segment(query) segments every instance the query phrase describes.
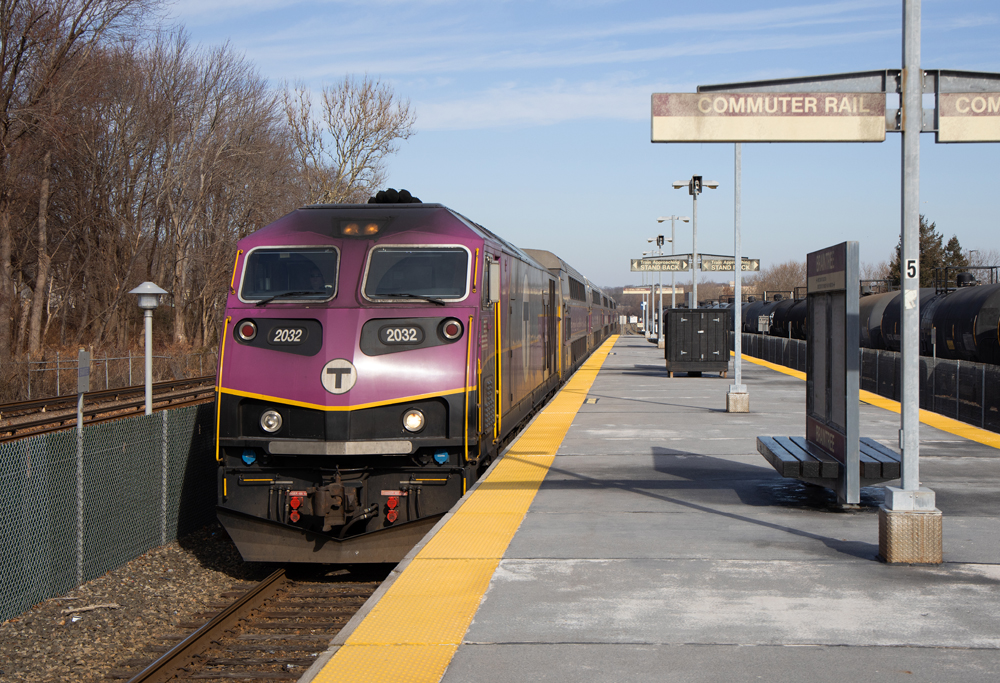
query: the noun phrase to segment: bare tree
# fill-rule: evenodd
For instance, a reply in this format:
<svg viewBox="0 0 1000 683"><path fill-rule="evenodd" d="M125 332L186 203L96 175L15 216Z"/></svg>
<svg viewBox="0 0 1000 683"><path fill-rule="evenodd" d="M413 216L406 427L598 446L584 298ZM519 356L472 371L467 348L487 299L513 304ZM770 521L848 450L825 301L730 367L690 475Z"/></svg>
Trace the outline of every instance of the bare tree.
<svg viewBox="0 0 1000 683"><path fill-rule="evenodd" d="M1000 249L992 248L988 249L970 249L965 252L970 266L983 267L996 266L1000 265Z"/></svg>
<svg viewBox="0 0 1000 683"><path fill-rule="evenodd" d="M747 275L746 279L747 285L761 295L765 292L783 292L794 291L795 287L804 286L806 282L806 262L791 260L786 262L769 266L756 273Z"/></svg>
<svg viewBox="0 0 1000 683"><path fill-rule="evenodd" d="M151 7L151 0L0 0L0 272L5 290L0 298L0 362L11 357L10 310L16 293L7 288L15 279L11 262L14 240L12 227L15 162L13 157L20 142L40 128L46 108L45 101L59 85L71 82L72 72L101 41L119 30L133 30Z"/></svg>
<svg viewBox="0 0 1000 683"><path fill-rule="evenodd" d="M331 203L363 202L384 183L386 158L398 151L399 141L408 139L413 133L415 114L411 111L409 101L398 98L389 85L366 75L358 81L349 75L334 86L324 87L321 93L322 126L316 120L310 94L304 85L298 84L285 92L286 119L290 128L302 179L312 200Z"/></svg>

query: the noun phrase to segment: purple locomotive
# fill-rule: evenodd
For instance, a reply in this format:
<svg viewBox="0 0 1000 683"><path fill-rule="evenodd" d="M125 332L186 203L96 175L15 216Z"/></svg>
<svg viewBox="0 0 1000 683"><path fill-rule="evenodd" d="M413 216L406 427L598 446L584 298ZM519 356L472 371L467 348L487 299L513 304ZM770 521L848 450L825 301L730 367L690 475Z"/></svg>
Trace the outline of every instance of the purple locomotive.
<svg viewBox="0 0 1000 683"><path fill-rule="evenodd" d="M484 472L513 431L617 326L616 303L551 252L520 249L442 205L413 202L306 206L241 240L228 297L217 384L218 516L246 561L372 563L399 561Z"/></svg>

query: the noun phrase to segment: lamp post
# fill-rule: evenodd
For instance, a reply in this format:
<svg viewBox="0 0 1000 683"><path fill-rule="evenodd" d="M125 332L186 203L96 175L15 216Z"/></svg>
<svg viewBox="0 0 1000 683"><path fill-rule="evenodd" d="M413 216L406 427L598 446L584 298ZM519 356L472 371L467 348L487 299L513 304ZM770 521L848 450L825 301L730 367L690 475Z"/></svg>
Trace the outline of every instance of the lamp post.
<svg viewBox="0 0 1000 683"><path fill-rule="evenodd" d="M657 287L659 291L657 327L657 338L658 348L664 348L663 321L662 273L662 271L657 270L658 280ZM662 256L662 246L665 240L663 234L656 237L646 241L650 243L655 243L657 248L655 252L649 252L651 255Z"/></svg>
<svg viewBox="0 0 1000 683"><path fill-rule="evenodd" d="M153 283L146 281L128 293L138 295L138 305L144 312L145 344L145 415L151 415L152 408L152 315L159 302L159 296L168 293Z"/></svg>
<svg viewBox="0 0 1000 683"><path fill-rule="evenodd" d="M690 222L690 217L682 216L671 215L671 216L657 218L657 222L661 223L667 220L671 220L671 237L670 241L672 246L671 256L675 256L675 221L680 220L683 222ZM675 272L671 270L671 281L672 289L671 308L676 308L675 278Z"/></svg>
<svg viewBox="0 0 1000 683"><path fill-rule="evenodd" d="M698 308L697 285L696 275L698 267L697 238L697 200L704 187L715 189L720 185L715 181L704 181L701 175L693 175L689 181L676 181L671 184L676 189L680 189L687 186L689 193L693 198L692 223L693 235L692 258L692 286L693 308Z"/></svg>
<svg viewBox="0 0 1000 683"><path fill-rule="evenodd" d="M652 305L655 294L655 288L651 281L651 274L649 278L650 284L650 289L648 293L648 303L644 309L644 312L648 314L646 318L649 322L649 324L644 324L644 336L648 341L650 337L650 332L649 327L651 327L653 319L652 312ZM646 251L641 253L643 257L655 255L655 252L651 251ZM644 278L643 283L644 291L643 293L644 301L646 301L647 293L645 290L645 285L646 281L644 272Z"/></svg>

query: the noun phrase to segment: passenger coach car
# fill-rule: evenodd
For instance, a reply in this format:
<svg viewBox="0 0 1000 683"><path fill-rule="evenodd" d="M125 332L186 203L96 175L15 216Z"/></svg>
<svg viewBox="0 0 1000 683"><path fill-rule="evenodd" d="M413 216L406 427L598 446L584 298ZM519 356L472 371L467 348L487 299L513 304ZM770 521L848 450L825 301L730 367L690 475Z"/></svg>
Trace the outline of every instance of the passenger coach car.
<svg viewBox="0 0 1000 683"><path fill-rule="evenodd" d="M553 253L521 250L441 204L371 203L359 205L314 205L297 210L240 241L229 293L218 375L218 515L246 561L342 563L399 561L485 470L517 426L616 328L615 302Z"/></svg>

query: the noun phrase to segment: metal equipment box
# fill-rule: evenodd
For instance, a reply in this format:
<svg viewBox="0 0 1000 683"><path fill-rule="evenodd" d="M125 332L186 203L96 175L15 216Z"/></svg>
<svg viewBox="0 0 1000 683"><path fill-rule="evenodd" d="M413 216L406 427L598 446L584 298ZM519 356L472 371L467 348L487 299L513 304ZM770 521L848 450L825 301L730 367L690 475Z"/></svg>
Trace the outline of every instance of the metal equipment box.
<svg viewBox="0 0 1000 683"><path fill-rule="evenodd" d="M725 377L729 366L729 351L728 334L731 329L730 309L665 309L665 352L666 368L671 378L675 372L687 372L699 377L702 372L719 372L721 377Z"/></svg>

